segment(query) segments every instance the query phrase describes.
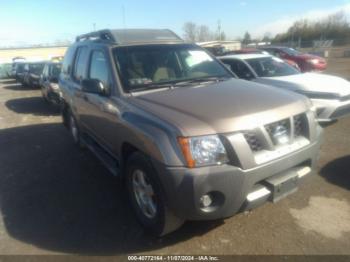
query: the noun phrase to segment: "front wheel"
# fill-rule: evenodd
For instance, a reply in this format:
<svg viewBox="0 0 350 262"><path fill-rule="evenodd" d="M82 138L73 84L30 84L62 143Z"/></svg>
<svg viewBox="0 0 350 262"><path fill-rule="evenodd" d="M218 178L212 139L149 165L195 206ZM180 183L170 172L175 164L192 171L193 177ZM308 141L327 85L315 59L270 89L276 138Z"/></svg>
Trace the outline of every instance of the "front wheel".
<svg viewBox="0 0 350 262"><path fill-rule="evenodd" d="M72 113L68 113L68 120L67 118L69 125L69 130L75 144L79 146L80 148L84 148L84 144L82 142L81 138L81 134L76 120Z"/></svg>
<svg viewBox="0 0 350 262"><path fill-rule="evenodd" d="M184 220L176 217L168 207L166 203L154 169L146 156L138 152L129 157L126 168L126 185L130 201L134 211L139 221L146 230L150 233L157 236L162 236L172 232L179 228L183 224Z"/></svg>

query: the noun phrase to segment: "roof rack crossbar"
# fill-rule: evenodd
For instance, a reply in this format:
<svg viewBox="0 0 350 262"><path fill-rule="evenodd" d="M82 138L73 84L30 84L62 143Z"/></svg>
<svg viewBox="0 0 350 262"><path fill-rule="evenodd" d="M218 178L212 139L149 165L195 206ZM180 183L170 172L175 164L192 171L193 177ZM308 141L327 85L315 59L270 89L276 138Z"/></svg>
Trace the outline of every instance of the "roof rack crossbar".
<svg viewBox="0 0 350 262"><path fill-rule="evenodd" d="M109 30L100 30L98 31L97 31L81 35L77 36L76 38L76 42L88 40L95 39L105 40L113 42L116 42L116 40L113 35L113 33Z"/></svg>

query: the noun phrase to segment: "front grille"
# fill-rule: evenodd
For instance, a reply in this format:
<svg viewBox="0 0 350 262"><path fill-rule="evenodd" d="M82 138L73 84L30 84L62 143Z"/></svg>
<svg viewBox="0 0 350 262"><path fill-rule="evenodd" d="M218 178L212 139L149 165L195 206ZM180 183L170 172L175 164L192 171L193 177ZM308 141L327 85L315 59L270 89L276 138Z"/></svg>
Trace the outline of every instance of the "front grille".
<svg viewBox="0 0 350 262"><path fill-rule="evenodd" d="M294 116L294 135L295 139L297 137L304 136L305 134L304 129L305 131L305 127L303 123L305 121L303 121L304 116L305 115L302 114Z"/></svg>
<svg viewBox="0 0 350 262"><path fill-rule="evenodd" d="M290 121L289 119L285 119L283 120L266 125L265 124L265 128L275 146L277 143L274 138L274 133L278 127L283 127L286 131L288 136L289 136L291 131L290 125Z"/></svg>
<svg viewBox="0 0 350 262"><path fill-rule="evenodd" d="M290 118L282 120L264 126L267 133L274 146L277 146L279 143L278 139L276 139L276 133L281 132L290 137L292 131L291 124L292 122ZM267 145L267 142L262 140L264 136L259 129L255 129L257 130L244 131L243 134L249 146L253 152L258 152L264 150L264 149L271 150L271 148L265 148L264 144ZM305 113L293 116L293 120L294 138L303 137L308 138L309 130L308 121Z"/></svg>
<svg viewBox="0 0 350 262"><path fill-rule="evenodd" d="M255 133L252 131L245 131L243 134L252 151L257 152L262 150L263 148L263 147Z"/></svg>

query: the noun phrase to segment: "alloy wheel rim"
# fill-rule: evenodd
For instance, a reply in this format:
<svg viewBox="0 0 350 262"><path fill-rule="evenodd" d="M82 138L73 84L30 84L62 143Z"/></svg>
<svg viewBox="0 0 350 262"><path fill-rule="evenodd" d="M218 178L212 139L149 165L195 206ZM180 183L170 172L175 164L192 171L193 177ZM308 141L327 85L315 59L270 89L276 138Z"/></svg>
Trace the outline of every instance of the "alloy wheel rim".
<svg viewBox="0 0 350 262"><path fill-rule="evenodd" d="M71 117L70 120L71 133L75 142L79 141L78 140L78 131L75 121L73 117Z"/></svg>
<svg viewBox="0 0 350 262"><path fill-rule="evenodd" d="M132 185L137 204L142 212L147 218L152 219L156 216L157 212L157 206L155 200L155 196L154 191L152 186L148 181L146 174L143 171L139 170L135 170L132 175Z"/></svg>

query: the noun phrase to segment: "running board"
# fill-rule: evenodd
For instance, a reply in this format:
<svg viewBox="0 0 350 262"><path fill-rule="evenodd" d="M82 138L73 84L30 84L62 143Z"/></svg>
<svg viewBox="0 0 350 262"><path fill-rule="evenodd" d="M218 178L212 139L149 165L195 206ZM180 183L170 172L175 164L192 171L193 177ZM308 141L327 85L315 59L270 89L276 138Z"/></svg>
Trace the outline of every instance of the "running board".
<svg viewBox="0 0 350 262"><path fill-rule="evenodd" d="M112 174L114 176L119 176L119 163L117 159L116 159L96 142L94 139L87 135L81 136L81 140L82 144L88 148L102 163Z"/></svg>

